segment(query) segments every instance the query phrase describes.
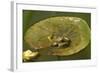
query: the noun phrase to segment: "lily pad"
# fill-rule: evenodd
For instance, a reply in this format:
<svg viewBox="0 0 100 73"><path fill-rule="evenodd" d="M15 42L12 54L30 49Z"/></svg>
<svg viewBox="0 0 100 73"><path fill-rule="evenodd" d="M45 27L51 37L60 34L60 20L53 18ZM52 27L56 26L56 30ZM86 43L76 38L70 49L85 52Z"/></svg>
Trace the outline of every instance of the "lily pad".
<svg viewBox="0 0 100 73"><path fill-rule="evenodd" d="M44 49L48 50L47 54L50 55L64 56L71 55L77 53L83 49L89 44L90 38L90 30L88 25L86 21L80 18L76 17L71 17L62 16L58 17L53 17L42 20L34 24L29 28L25 34L24 38L27 43L28 44L29 44L31 48L36 49L42 49L40 50Z"/></svg>

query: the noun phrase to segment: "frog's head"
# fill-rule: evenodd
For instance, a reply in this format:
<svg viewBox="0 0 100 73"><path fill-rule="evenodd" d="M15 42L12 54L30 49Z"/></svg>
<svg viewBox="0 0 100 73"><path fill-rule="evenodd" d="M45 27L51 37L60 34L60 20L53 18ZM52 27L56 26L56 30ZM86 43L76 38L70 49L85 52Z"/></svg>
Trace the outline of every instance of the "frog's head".
<svg viewBox="0 0 100 73"><path fill-rule="evenodd" d="M71 40L68 38L63 36L59 36L52 35L48 36L48 40L53 43L50 45L53 47L59 47L57 48L61 47L65 47L65 48L70 46Z"/></svg>

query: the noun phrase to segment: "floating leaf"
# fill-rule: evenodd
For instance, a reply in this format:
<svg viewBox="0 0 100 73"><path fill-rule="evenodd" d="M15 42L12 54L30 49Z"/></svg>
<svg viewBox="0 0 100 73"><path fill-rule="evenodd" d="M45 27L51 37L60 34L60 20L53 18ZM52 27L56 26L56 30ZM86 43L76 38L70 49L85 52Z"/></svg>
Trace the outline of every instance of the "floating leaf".
<svg viewBox="0 0 100 73"><path fill-rule="evenodd" d="M43 49L45 48L49 50L49 53L47 54L51 55L64 56L71 55L80 51L86 47L89 43L90 39L90 30L88 25L85 20L82 19L77 17L68 17L62 16L60 17L54 17L48 18L44 20L42 20L30 27L25 34L25 38L24 36L25 41L29 44L31 48L36 49Z"/></svg>

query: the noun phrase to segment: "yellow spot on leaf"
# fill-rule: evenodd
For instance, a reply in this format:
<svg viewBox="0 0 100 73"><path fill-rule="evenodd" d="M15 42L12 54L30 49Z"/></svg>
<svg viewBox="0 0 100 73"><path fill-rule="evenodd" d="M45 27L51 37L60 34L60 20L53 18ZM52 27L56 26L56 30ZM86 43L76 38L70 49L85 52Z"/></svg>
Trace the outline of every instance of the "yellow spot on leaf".
<svg viewBox="0 0 100 73"><path fill-rule="evenodd" d="M26 61L31 59L32 58L36 57L39 53L37 52L33 52L30 50L26 50L28 51L24 51L23 54L23 60Z"/></svg>

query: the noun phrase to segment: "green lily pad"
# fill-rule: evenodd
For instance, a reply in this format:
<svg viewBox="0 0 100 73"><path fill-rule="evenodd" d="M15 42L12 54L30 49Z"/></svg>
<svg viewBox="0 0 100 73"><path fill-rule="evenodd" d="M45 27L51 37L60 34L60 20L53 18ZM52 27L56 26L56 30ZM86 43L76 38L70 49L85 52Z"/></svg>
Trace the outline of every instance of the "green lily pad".
<svg viewBox="0 0 100 73"><path fill-rule="evenodd" d="M90 38L90 30L88 25L85 20L82 19L77 17L69 17L62 16L58 17L53 17L42 20L34 24L29 28L25 34L24 39L27 43L28 44L29 44L31 48L36 49L44 49L48 50L47 54L50 55L64 56L71 55L77 53L83 49L89 44Z"/></svg>

